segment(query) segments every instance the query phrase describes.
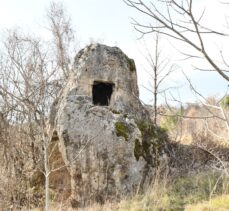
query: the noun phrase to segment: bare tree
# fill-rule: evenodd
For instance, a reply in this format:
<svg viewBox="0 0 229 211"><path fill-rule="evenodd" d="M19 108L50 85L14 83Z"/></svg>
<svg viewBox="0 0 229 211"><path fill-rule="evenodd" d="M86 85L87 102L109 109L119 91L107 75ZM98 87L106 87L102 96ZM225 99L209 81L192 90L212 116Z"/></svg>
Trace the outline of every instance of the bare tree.
<svg viewBox="0 0 229 211"><path fill-rule="evenodd" d="M32 170L38 169L43 172L45 179L45 210L49 210L49 176L51 171L49 162L51 141L48 135L47 118L51 106L68 75L71 68L71 63L73 56L70 51L70 46L74 38L72 27L71 29L70 19L65 12L62 4L52 3L48 12L49 27L54 37L54 41L44 41L40 38L33 35L24 34L21 30L8 30L0 54L0 104L1 120L5 120L8 126L4 128L6 132L0 134L0 143L3 148L3 154L6 161L11 161L9 165L13 164L13 172L17 168L19 173L11 180L22 180L21 175L25 175L24 181L28 181L28 175L24 166L26 161L26 156L21 155L27 154L29 161L30 153L33 160ZM13 141L16 136L21 142L20 147L16 146ZM16 191L13 198L18 199ZM53 54L53 45L56 53L57 55ZM29 190L24 186L25 192ZM8 130L12 131L7 135ZM18 165L19 161L23 166ZM20 156L23 160L18 160ZM12 171L8 173L11 175Z"/></svg>
<svg viewBox="0 0 229 211"><path fill-rule="evenodd" d="M205 14L205 9L197 18L196 13L194 7L195 1L191 0L149 0L151 1L143 0L123 0L127 5L135 9L139 12L145 17L149 18L149 23L143 23L133 18L135 29L143 36L147 34L154 33L156 32L167 37L185 44L197 53L192 54L182 53L189 58L196 58L203 59L212 67L207 70L215 71L222 76L225 80L229 81L228 68L229 67L228 62L220 50L219 53L221 57L221 61L217 61L215 57L211 55L206 46L206 36L217 36L217 39L221 39L222 37L229 36L229 33L220 32L203 25L202 22L203 17Z"/></svg>
<svg viewBox="0 0 229 211"><path fill-rule="evenodd" d="M49 50L42 43L40 39L28 35L24 35L17 31L10 31L4 44L5 48L4 57L5 64L1 71L0 95L4 103L4 109L2 109L11 127L20 127L20 129L30 141L24 144L33 146L37 144L35 140L43 140L44 154L44 163L45 171L48 171L46 162L47 150L47 141L46 120L49 108L58 91L56 85L56 81L58 81L58 69L54 67L49 54ZM37 157L33 153L34 163L36 164Z"/></svg>
<svg viewBox="0 0 229 211"><path fill-rule="evenodd" d="M163 54L163 51L160 46L160 42L161 42L159 33L156 33L154 38L153 45L149 50L148 45L145 44L146 52L145 58L149 68L146 70L150 77L150 89L145 86L143 87L153 94L153 103L154 119L154 123L157 124L158 112L158 95L164 92L168 89L170 89L168 87L164 89L161 88L162 84L165 80L171 73L175 71L175 65L171 64L170 60L167 56L166 58Z"/></svg>
<svg viewBox="0 0 229 211"><path fill-rule="evenodd" d="M54 49L56 53L58 67L59 66L63 72L64 77L67 78L69 74L69 72L71 68L71 64L75 54L76 49L75 36L74 31L71 23L71 19L68 15L65 9L63 4L61 3L52 2L49 7L47 11L47 15L48 23L49 27L48 28L51 32L53 37Z"/></svg>

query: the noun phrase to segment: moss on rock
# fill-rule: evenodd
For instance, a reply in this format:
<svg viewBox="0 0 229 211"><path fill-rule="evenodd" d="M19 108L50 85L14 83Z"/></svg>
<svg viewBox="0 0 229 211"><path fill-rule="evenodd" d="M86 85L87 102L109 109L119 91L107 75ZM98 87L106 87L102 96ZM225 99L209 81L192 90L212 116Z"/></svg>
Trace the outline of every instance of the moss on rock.
<svg viewBox="0 0 229 211"><path fill-rule="evenodd" d="M143 154L142 150L142 146L139 140L140 139L135 139L135 141L134 154L137 161L139 160L139 159Z"/></svg>
<svg viewBox="0 0 229 211"><path fill-rule="evenodd" d="M142 135L142 143L141 145L139 141L135 141L135 152L136 150L135 156L137 160L138 160L141 155L144 159L145 159L147 163L154 167L158 165L159 163L159 157L163 148L165 144L168 139L168 137L165 131L161 128L154 125L154 124L142 121L137 121L136 123Z"/></svg>
<svg viewBox="0 0 229 211"><path fill-rule="evenodd" d="M113 109L110 109L113 114L120 114L121 112L117 110Z"/></svg>
<svg viewBox="0 0 229 211"><path fill-rule="evenodd" d="M129 135L128 136L129 131L128 133L128 128L125 123L121 122L116 122L115 125L116 133L119 138L121 136L125 138L125 141L128 141Z"/></svg>
<svg viewBox="0 0 229 211"><path fill-rule="evenodd" d="M128 59L129 67L131 72L134 72L136 69L135 64L133 59Z"/></svg>
<svg viewBox="0 0 229 211"><path fill-rule="evenodd" d="M132 72L136 71L136 68L134 60L129 58L129 57L126 56L126 58L129 68L130 71Z"/></svg>

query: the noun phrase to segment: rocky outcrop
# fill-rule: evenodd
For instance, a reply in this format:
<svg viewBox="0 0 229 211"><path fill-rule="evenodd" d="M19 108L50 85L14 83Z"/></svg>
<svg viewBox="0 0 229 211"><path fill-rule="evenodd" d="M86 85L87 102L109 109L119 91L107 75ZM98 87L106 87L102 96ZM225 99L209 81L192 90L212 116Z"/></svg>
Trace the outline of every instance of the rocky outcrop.
<svg viewBox="0 0 229 211"><path fill-rule="evenodd" d="M83 206L93 201L102 202L106 200L117 199L124 195L132 193L143 187L146 182L150 177L148 173L150 164L152 166L156 163L159 146L156 138L151 138L157 136L157 132L154 126L150 123L148 114L140 102L137 84L137 76L134 61L128 58L119 48L97 44L91 45L80 51L75 60L74 70L71 75L67 84L54 104L52 110L50 117L51 131L50 133L54 140L58 142L58 147L68 171L71 179L71 202L73 206Z"/></svg>

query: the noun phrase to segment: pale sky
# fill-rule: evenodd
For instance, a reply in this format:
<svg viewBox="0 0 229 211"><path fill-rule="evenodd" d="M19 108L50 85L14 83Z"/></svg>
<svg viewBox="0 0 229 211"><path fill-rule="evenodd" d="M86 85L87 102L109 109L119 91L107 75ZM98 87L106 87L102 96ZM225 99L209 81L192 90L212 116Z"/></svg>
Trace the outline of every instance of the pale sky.
<svg viewBox="0 0 229 211"><path fill-rule="evenodd" d="M144 70L145 62L142 55L143 49L139 41L137 41L138 34L134 31L133 27L130 23L131 21L130 16L140 20L144 20L140 14L125 5L122 0L62 0L68 12L72 18L72 23L76 31L77 38L80 43L80 47L84 47L85 45L89 44L91 40L101 42L108 45L120 47L129 57L135 60L137 67L138 76L141 98L144 102L148 103L153 96L141 86L143 83L146 87L149 83L149 78L147 74ZM0 32L3 32L6 28L21 27L26 31L31 31L35 33L39 33L44 37L46 36L45 29L41 30L45 23L45 16L46 10L50 2L49 0L0 0ZM228 84L225 80L220 78L217 74L193 71L191 68L192 62L186 61L181 61L182 56L175 51L165 39L162 44L163 51L167 56L171 58L172 62L179 65L180 69L183 69L191 78L196 88L206 96L214 95L218 96L224 93ZM194 0L197 10L202 9L202 4L206 6L206 16L205 21L215 28L221 29L219 23L221 24L224 20L224 16L229 8L216 4L217 0ZM176 86L181 88L172 93L184 101L196 100L191 94L181 72L178 71L165 81L163 87ZM222 47L226 48L223 43L216 39L214 40L209 40L209 44L214 44L215 48ZM147 42L152 43L152 36L146 37ZM179 44L175 46L180 49L186 46ZM216 51L213 47L209 47L214 55Z"/></svg>

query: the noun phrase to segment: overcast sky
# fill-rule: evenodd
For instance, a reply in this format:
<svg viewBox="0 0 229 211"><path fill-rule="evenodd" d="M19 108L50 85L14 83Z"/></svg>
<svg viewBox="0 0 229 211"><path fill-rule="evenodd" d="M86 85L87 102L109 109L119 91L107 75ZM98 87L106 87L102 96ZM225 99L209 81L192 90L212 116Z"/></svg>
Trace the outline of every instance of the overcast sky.
<svg viewBox="0 0 229 211"><path fill-rule="evenodd" d="M76 31L77 37L80 43L81 48L93 41L101 42L108 45L120 47L129 57L135 60L137 67L141 97L144 102L148 103L153 96L141 85L149 86L149 77L144 70L146 66L143 56L144 49L139 41L137 41L138 35L134 30L131 23L131 16L143 21L142 15L138 13L125 5L122 0L63 0L64 5L71 16L73 25ZM40 34L45 37L46 35L45 30L40 30L45 24L45 16L46 10L50 2L49 0L0 0L0 30L3 31L7 28L21 27L28 31L32 31ZM166 40L162 40L162 46L164 54L171 58L171 63L178 64L179 69L183 69L190 77L196 88L206 96L223 94L228 84L216 74L211 73L192 71L191 64L187 61L181 61L182 57L174 50ZM220 29L220 25L223 21L224 17L229 8L216 4L217 0L194 0L197 10L204 5L206 6L206 16L205 20L212 26ZM178 71L164 82L164 88L171 86L176 86L180 88L172 92L178 97L184 101L191 101L195 100L194 96L189 92L188 86L183 77L181 71ZM148 36L146 39L148 43L153 44L152 36ZM217 37L216 40L211 40L211 42L218 42ZM181 44L179 48L183 47Z"/></svg>

